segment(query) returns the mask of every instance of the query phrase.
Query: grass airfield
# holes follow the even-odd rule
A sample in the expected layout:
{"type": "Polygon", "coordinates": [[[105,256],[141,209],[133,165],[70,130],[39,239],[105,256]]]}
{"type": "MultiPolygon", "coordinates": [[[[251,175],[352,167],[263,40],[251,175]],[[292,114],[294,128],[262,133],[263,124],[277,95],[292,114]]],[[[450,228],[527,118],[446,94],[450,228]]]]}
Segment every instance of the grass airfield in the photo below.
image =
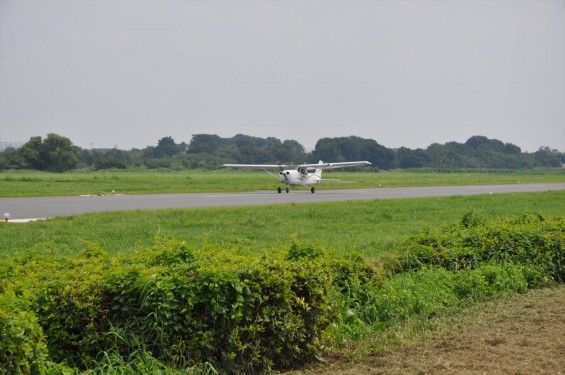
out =
{"type": "MultiPolygon", "coordinates": [[[[547,215],[565,215],[565,191],[558,192],[444,197],[325,203],[295,204],[253,207],[144,210],[130,212],[98,213],[65,217],[19,225],[0,225],[0,254],[8,256],[46,251],[70,255],[84,248],[86,243],[94,244],[111,253],[126,253],[141,247],[152,246],[157,235],[186,241],[192,244],[212,243],[235,251],[259,252],[287,248],[293,237],[304,244],[346,252],[357,251],[369,257],[376,257],[391,250],[395,243],[425,227],[433,227],[456,220],[467,211],[474,210],[490,218],[521,214],[526,212],[547,215]]],[[[60,174],[37,172],[0,172],[0,196],[53,196],[109,193],[113,191],[125,194],[208,192],[263,190],[280,186],[275,179],[261,171],[218,170],[173,172],[141,171],[79,172],[60,174]]],[[[362,187],[503,184],[565,181],[565,170],[508,173],[422,173],[395,171],[389,172],[324,172],[329,176],[343,180],[339,183],[323,185],[323,189],[362,187]]]]}
{"type": "MultiPolygon", "coordinates": [[[[83,171],[57,174],[33,171],[26,172],[10,171],[0,173],[0,197],[52,196],[97,195],[116,193],[127,194],[189,193],[202,192],[238,192],[264,190],[274,190],[281,185],[278,180],[262,171],[236,170],[222,169],[210,171],[195,170],[183,171],[135,170],[119,171],[83,171]]],[[[324,171],[323,178],[342,180],[337,183],[323,184],[320,188],[331,189],[421,186],[503,184],[552,182],[565,182],[565,169],[560,169],[489,173],[468,172],[440,173],[393,171],[376,172],[366,171],[356,172],[324,171]]]]}
{"type": "MultiPolygon", "coordinates": [[[[69,255],[82,250],[88,244],[94,244],[111,253],[125,253],[154,244],[155,236],[169,237],[195,244],[209,243],[240,252],[263,252],[288,247],[293,237],[303,244],[345,252],[355,251],[372,258],[392,250],[394,244],[426,227],[434,227],[457,220],[466,212],[474,210],[492,219],[528,213],[547,215],[563,215],[565,211],[565,191],[526,193],[428,198],[338,202],[249,207],[145,210],[129,212],[99,213],[65,217],[16,225],[0,225],[0,258],[20,254],[45,251],[69,255]]],[[[263,190],[280,186],[275,179],[261,171],[243,171],[220,170],[175,172],[143,171],[80,172],[57,174],[38,172],[4,172],[0,174],[0,197],[17,196],[51,196],[117,193],[130,194],[241,191],[263,190]]],[[[512,173],[422,173],[395,171],[391,172],[324,172],[334,178],[339,178],[343,182],[323,185],[319,189],[377,187],[528,183],[565,181],[565,170],[512,173]]]]}
{"type": "MultiPolygon", "coordinates": [[[[252,254],[257,255],[287,252],[293,243],[344,254],[357,253],[376,261],[399,251],[398,243],[426,228],[434,228],[458,221],[466,212],[475,211],[491,220],[528,213],[561,217],[565,216],[565,190],[540,193],[522,193],[325,203],[294,204],[253,207],[178,209],[84,214],[22,224],[0,224],[0,256],[4,258],[39,255],[72,256],[90,248],[100,249],[111,255],[128,255],[157,244],[164,238],[182,241],[201,249],[221,250],[243,255],[252,254]]],[[[58,175],[39,173],[0,173],[0,191],[3,196],[21,196],[103,194],[113,190],[124,194],[211,191],[236,191],[262,190],[278,186],[272,177],[259,172],[221,171],[201,172],[130,172],[78,173],[58,175]]],[[[465,174],[435,174],[392,172],[370,173],[332,173],[330,178],[341,178],[343,183],[326,185],[324,189],[346,187],[380,187],[432,185],[495,184],[549,182],[563,182],[565,178],[561,170],[553,173],[465,174]]],[[[364,336],[360,344],[348,338],[349,344],[331,349],[334,356],[344,358],[360,358],[377,348],[393,348],[398,342],[386,346],[374,344],[375,336],[364,336]]],[[[427,319],[418,317],[408,319],[423,327],[407,333],[414,342],[426,331],[427,319]]],[[[120,364],[125,369],[130,364],[120,364]]],[[[394,326],[388,331],[395,332],[394,326]]]]}
{"type": "Polygon", "coordinates": [[[88,214],[20,224],[0,225],[0,254],[7,256],[49,252],[55,254],[70,255],[80,251],[88,244],[94,244],[111,253],[126,253],[154,244],[156,236],[173,238],[197,245],[211,244],[237,252],[268,252],[288,249],[293,238],[306,245],[330,249],[345,253],[355,251],[372,258],[394,250],[394,244],[426,227],[434,227],[457,220],[466,212],[475,210],[490,218],[497,218],[525,213],[535,213],[545,215],[563,215],[565,211],[565,191],[541,193],[520,193],[489,195],[404,199],[278,205],[253,207],[144,210],[138,211],[88,214]]]}

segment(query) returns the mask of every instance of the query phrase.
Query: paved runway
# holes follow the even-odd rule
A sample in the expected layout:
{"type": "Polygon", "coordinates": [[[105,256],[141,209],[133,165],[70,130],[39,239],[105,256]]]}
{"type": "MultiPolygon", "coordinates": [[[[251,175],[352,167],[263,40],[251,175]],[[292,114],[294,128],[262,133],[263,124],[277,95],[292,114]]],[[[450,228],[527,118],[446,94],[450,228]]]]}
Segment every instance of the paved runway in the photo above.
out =
{"type": "Polygon", "coordinates": [[[264,191],[244,193],[204,193],[182,194],[126,195],[91,196],[52,197],[17,198],[0,198],[0,215],[10,213],[12,219],[47,218],[61,216],[77,215],[91,212],[177,208],[259,205],[356,200],[389,199],[465,195],[492,194],[518,192],[535,192],[555,190],[565,190],[565,183],[539,183],[531,184],[460,186],[415,187],[331,190],[318,189],[315,194],[311,194],[307,189],[295,189],[288,194],[284,193],[279,194],[275,191],[264,191]]]}

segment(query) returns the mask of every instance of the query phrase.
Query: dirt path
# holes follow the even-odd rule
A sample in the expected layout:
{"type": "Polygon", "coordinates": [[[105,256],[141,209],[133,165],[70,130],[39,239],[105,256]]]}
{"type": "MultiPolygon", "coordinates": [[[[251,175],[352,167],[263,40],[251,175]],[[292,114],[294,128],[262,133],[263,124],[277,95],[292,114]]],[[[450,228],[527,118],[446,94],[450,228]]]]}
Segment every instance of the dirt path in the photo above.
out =
{"type": "Polygon", "coordinates": [[[442,319],[440,328],[436,330],[426,339],[417,343],[406,344],[391,352],[382,352],[375,353],[355,364],[334,364],[315,369],[307,373],[344,375],[361,374],[530,374],[565,374],[565,285],[561,287],[530,291],[526,294],[508,297],[486,303],[471,309],[460,316],[442,319]]]}

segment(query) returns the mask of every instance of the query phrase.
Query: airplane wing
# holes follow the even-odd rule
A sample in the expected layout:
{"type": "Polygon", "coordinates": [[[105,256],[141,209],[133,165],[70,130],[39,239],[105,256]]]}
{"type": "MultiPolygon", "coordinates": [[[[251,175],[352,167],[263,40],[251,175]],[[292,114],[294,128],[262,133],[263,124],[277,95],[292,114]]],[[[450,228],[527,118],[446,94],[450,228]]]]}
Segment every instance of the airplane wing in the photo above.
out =
{"type": "Polygon", "coordinates": [[[333,169],[356,166],[363,165],[371,165],[371,163],[367,161],[354,161],[352,162],[345,162],[325,163],[321,162],[316,164],[286,165],[282,164],[224,164],[223,167],[235,168],[256,169],[269,170],[292,169],[304,168],[307,169],[333,169]]]}
{"type": "Polygon", "coordinates": [[[371,165],[371,163],[367,161],[355,161],[351,162],[345,162],[325,163],[321,162],[317,164],[304,164],[297,166],[301,168],[312,169],[334,169],[348,167],[363,165],[371,165]]]}
{"type": "Polygon", "coordinates": [[[275,164],[274,164],[224,164],[223,167],[236,168],[252,169],[273,170],[286,169],[292,166],[287,165],[275,164]]]}

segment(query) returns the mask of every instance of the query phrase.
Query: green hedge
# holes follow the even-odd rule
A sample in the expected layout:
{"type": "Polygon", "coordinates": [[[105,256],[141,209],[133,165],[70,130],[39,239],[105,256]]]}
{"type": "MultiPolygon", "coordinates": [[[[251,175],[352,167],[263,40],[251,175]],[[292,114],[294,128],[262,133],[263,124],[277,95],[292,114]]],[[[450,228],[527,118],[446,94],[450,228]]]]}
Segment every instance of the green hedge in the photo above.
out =
{"type": "Polygon", "coordinates": [[[388,262],[386,267],[393,273],[403,272],[430,265],[441,267],[451,271],[476,268],[488,262],[508,262],[540,266],[548,276],[559,282],[565,282],[565,217],[544,217],[537,215],[525,215],[493,221],[488,221],[477,212],[468,212],[460,221],[445,227],[434,229],[427,229],[400,244],[398,251],[401,255],[388,262]]]}
{"type": "Polygon", "coordinates": [[[12,282],[4,287],[27,297],[39,323],[46,333],[50,358],[56,362],[65,361],[73,367],[84,368],[95,366],[102,353],[117,352],[126,357],[141,347],[172,366],[182,367],[207,362],[226,372],[256,373],[271,368],[287,368],[310,360],[321,350],[321,336],[336,314],[329,300],[335,269],[363,270],[366,278],[371,278],[371,266],[359,257],[328,260],[289,256],[271,258],[235,255],[211,249],[195,250],[175,241],[164,241],[151,250],[144,250],[129,256],[109,257],[104,252],[91,248],[78,256],[69,258],[33,257],[15,259],[2,269],[12,282]]]}

